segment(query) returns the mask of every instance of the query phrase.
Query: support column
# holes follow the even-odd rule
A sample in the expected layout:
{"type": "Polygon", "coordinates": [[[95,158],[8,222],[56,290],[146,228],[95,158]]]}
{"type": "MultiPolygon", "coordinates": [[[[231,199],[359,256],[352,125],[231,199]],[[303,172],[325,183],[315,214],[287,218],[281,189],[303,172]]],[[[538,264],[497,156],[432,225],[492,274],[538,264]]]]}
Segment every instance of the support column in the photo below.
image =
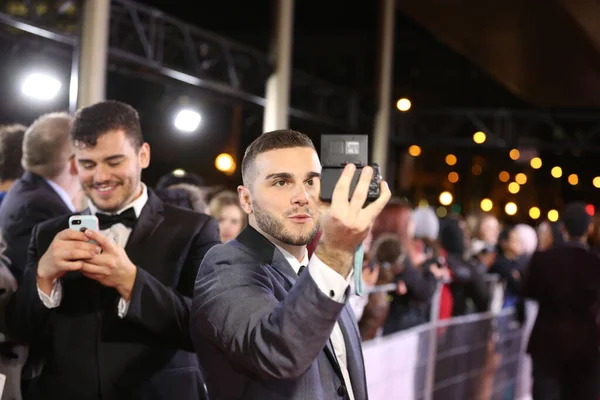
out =
{"type": "Polygon", "coordinates": [[[110,0],[85,0],[83,5],[81,35],[78,52],[79,60],[77,103],[77,108],[85,107],[105,99],[107,67],[108,45],[109,40],[110,0]]]}
{"type": "Polygon", "coordinates": [[[272,42],[272,54],[274,58],[274,71],[267,80],[266,89],[266,101],[263,120],[263,132],[266,132],[279,129],[284,129],[288,127],[288,115],[290,90],[293,38],[293,22],[294,0],[274,0],[275,9],[275,27],[272,42]]]}
{"type": "Polygon", "coordinates": [[[395,0],[380,0],[381,11],[380,20],[381,29],[379,47],[379,59],[377,97],[377,110],[375,118],[373,141],[373,162],[379,164],[382,175],[386,176],[390,135],[390,128],[393,76],[393,65],[394,47],[395,0]]]}

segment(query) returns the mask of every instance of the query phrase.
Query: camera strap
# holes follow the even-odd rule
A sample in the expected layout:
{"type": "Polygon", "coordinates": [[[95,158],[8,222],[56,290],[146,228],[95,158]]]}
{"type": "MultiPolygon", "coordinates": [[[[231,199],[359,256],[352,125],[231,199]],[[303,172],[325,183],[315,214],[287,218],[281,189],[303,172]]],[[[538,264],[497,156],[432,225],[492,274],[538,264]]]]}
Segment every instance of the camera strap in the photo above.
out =
{"type": "Polygon", "coordinates": [[[362,268],[363,264],[364,254],[364,248],[362,242],[358,247],[355,252],[354,259],[354,268],[355,290],[355,294],[358,296],[362,296],[363,292],[362,268]]]}

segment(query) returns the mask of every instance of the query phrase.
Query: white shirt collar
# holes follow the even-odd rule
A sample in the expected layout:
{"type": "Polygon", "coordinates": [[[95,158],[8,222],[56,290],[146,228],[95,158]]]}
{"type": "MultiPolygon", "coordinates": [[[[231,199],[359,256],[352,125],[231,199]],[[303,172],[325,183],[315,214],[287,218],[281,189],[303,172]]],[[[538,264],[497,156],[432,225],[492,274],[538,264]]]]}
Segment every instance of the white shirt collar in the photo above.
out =
{"type": "Polygon", "coordinates": [[[76,207],[75,207],[69,194],[59,185],[53,181],[48,179],[44,178],[45,180],[52,188],[71,211],[72,212],[76,212],[76,207]]]}
{"type": "MultiPolygon", "coordinates": [[[[124,211],[132,207],[133,207],[137,219],[139,217],[143,208],[146,204],[148,200],[148,193],[146,185],[143,183],[141,183],[142,187],[142,194],[136,199],[115,213],[109,213],[113,215],[118,214],[124,211]]],[[[110,214],[104,212],[100,210],[88,199],[88,204],[90,211],[90,213],[94,215],[98,212],[106,214],[110,214]]]]}
{"type": "Polygon", "coordinates": [[[305,253],[303,258],[301,262],[295,257],[290,253],[281,247],[277,245],[275,245],[284,256],[290,265],[294,270],[297,274],[301,266],[308,266],[308,250],[305,249],[305,253]]]}

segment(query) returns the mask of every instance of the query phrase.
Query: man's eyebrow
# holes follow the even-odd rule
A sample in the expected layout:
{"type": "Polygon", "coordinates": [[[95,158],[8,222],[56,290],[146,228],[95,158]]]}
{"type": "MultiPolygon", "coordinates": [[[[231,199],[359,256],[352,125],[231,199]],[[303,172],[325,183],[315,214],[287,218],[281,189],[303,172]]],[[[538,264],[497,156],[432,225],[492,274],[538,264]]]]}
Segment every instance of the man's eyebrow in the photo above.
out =
{"type": "MultiPolygon", "coordinates": [[[[265,180],[280,179],[289,180],[293,178],[293,174],[284,172],[280,172],[282,173],[274,173],[270,174],[265,177],[265,180]]],[[[314,178],[318,178],[322,175],[318,172],[312,171],[306,175],[306,180],[312,179],[314,178]]]]}
{"type": "MultiPolygon", "coordinates": [[[[118,155],[114,155],[104,158],[103,161],[106,162],[114,161],[125,157],[125,155],[123,154],[116,154],[118,155]]],[[[96,162],[90,159],[79,159],[78,162],[81,163],[94,163],[96,162]]]]}
{"type": "Polygon", "coordinates": [[[107,162],[113,161],[122,158],[126,157],[125,156],[124,154],[117,154],[105,158],[104,161],[107,162]]]}
{"type": "Polygon", "coordinates": [[[265,177],[265,180],[278,179],[290,179],[294,176],[293,175],[289,173],[282,172],[280,173],[274,173],[270,174],[265,177]]]}

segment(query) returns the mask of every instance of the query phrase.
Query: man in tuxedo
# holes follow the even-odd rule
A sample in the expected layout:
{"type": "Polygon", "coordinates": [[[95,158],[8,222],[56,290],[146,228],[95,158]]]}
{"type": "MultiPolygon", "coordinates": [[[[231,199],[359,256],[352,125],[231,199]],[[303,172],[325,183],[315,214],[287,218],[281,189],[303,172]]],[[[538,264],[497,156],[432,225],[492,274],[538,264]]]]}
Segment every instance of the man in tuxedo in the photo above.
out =
{"type": "Polygon", "coordinates": [[[39,117],[26,131],[23,138],[21,163],[24,167],[25,173],[11,187],[0,206],[0,226],[7,244],[6,255],[10,261],[10,269],[19,283],[25,268],[27,251],[33,227],[39,223],[76,211],[72,199],[79,187],[76,168],[73,158],[74,150],[70,137],[73,117],[65,113],[51,113],[39,117]]]}
{"type": "Polygon", "coordinates": [[[600,291],[600,257],[587,247],[588,232],[591,232],[591,217],[587,214],[585,203],[575,202],[567,205],[562,214],[562,227],[568,238],[567,242],[546,251],[538,252],[533,255],[523,281],[523,295],[537,301],[540,308],[530,337],[527,350],[531,356],[533,373],[533,400],[598,400],[598,378],[600,359],[598,329],[598,295],[600,291]]]}
{"type": "Polygon", "coordinates": [[[221,400],[240,399],[309,399],[313,400],[330,399],[364,400],[368,397],[358,328],[347,301],[355,251],[390,197],[390,192],[385,181],[381,186],[382,194],[378,200],[363,208],[373,171],[369,166],[364,168],[355,191],[350,200],[350,183],[357,168],[352,164],[347,165],[335,188],[331,205],[327,207],[319,203],[321,165],[313,144],[307,136],[291,130],[282,130],[263,134],[248,147],[242,162],[243,185],[238,188],[240,201],[249,218],[249,225],[236,239],[211,249],[202,263],[196,281],[192,306],[192,338],[205,373],[211,399],[221,400]],[[322,232],[319,244],[309,261],[306,247],[320,227],[322,232]]]}
{"type": "Polygon", "coordinates": [[[189,331],[190,298],[197,270],[208,249],[219,242],[217,222],[208,216],[164,204],[141,182],[141,172],[150,163],[150,147],[143,140],[137,112],[125,103],[106,101],[82,109],[77,113],[71,134],[74,145],[79,179],[90,202],[87,213],[96,215],[100,223],[100,232],[90,230],[80,231],[68,229],[68,216],[45,222],[34,229],[29,250],[29,262],[22,281],[8,308],[7,323],[12,334],[44,353],[44,364],[40,377],[24,399],[128,399],[200,399],[203,388],[197,359],[194,354],[189,331]]]}

